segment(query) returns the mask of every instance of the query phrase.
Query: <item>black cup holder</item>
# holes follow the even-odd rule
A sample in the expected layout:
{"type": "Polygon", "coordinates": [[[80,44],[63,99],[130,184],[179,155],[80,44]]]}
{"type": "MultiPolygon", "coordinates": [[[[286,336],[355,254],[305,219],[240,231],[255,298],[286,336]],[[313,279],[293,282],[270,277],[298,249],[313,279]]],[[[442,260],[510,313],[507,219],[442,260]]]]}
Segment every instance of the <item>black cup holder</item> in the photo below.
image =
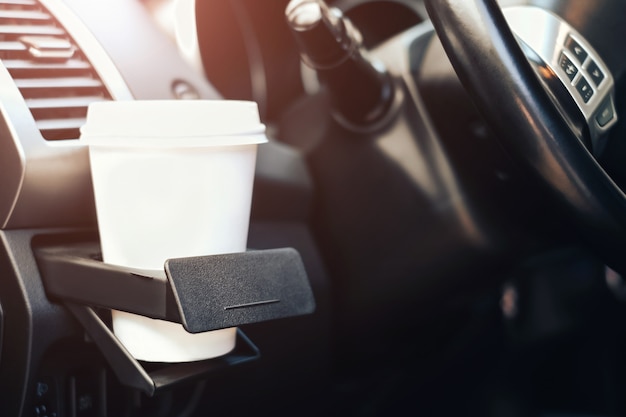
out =
{"type": "Polygon", "coordinates": [[[99,259],[100,247],[94,241],[69,244],[40,246],[35,253],[47,296],[64,304],[81,324],[102,353],[122,384],[140,390],[149,396],[181,382],[258,358],[261,353],[239,328],[235,349],[224,356],[197,362],[149,365],[150,371],[128,353],[99,314],[96,309],[114,309],[142,315],[147,317],[181,323],[188,332],[197,333],[313,313],[315,302],[301,258],[296,250],[289,248],[272,249],[239,253],[172,259],[166,261],[164,267],[166,278],[152,276],[145,272],[104,263],[99,259]]]}

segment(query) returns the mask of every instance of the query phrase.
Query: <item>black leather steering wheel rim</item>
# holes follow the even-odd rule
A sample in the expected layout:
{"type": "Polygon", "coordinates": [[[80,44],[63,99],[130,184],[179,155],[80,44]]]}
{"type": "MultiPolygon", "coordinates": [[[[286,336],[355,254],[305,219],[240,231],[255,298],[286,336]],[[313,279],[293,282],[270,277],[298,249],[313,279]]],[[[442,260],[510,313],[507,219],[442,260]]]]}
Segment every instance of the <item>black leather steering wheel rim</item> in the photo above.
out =
{"type": "Polygon", "coordinates": [[[626,197],[572,131],[555,106],[519,46],[495,0],[426,0],[426,6],[436,32],[459,78],[483,116],[507,152],[552,194],[573,219],[582,235],[608,265],[626,274],[626,197]]]}

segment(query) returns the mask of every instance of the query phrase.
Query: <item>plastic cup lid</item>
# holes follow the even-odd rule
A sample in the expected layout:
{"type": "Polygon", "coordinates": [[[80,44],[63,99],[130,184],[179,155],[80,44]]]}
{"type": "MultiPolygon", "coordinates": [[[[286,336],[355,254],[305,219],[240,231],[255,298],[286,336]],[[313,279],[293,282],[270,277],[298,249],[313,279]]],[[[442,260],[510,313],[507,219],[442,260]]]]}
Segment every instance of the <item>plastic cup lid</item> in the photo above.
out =
{"type": "Polygon", "coordinates": [[[81,142],[91,146],[157,147],[222,146],[256,144],[267,142],[265,127],[260,121],[257,103],[249,101],[224,100],[139,100],[137,101],[112,101],[96,102],[89,105],[86,123],[81,129],[81,142]]]}

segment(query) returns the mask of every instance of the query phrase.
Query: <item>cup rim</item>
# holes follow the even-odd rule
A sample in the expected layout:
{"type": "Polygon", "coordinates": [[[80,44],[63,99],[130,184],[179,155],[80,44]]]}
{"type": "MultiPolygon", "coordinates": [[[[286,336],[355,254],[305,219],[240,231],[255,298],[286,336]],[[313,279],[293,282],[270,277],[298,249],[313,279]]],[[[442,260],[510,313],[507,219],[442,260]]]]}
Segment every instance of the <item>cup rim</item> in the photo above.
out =
{"type": "Polygon", "coordinates": [[[126,101],[110,101],[96,102],[89,105],[85,124],[81,128],[80,142],[92,146],[129,146],[134,147],[157,146],[162,147],[217,146],[267,143],[265,135],[266,127],[260,120],[257,103],[252,101],[231,100],[128,100],[126,101]]]}
{"type": "Polygon", "coordinates": [[[253,131],[244,134],[236,135],[194,136],[186,136],[163,138],[148,136],[110,136],[104,135],[82,136],[80,141],[91,148],[186,148],[193,147],[197,148],[212,147],[220,147],[250,145],[256,145],[268,142],[268,139],[263,131],[253,131]]]}

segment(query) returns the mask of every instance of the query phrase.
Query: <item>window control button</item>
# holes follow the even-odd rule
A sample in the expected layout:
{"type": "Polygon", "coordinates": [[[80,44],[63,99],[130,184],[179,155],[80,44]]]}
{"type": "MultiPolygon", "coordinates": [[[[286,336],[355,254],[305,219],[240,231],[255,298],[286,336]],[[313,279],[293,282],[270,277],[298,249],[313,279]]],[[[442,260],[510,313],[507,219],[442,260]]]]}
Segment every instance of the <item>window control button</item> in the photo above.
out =
{"type": "Polygon", "coordinates": [[[584,62],[588,55],[584,48],[575,40],[570,36],[568,36],[565,42],[565,47],[572,52],[581,64],[584,62]]]}
{"type": "Polygon", "coordinates": [[[580,78],[580,79],[576,84],[576,88],[585,103],[589,102],[594,93],[594,92],[590,85],[584,76],[580,78]]]}
{"type": "Polygon", "coordinates": [[[561,68],[565,73],[571,82],[574,78],[578,72],[577,68],[574,64],[565,54],[561,53],[560,59],[559,60],[559,64],[561,68]]]}
{"type": "Polygon", "coordinates": [[[598,66],[595,61],[591,60],[590,64],[587,67],[587,71],[590,77],[596,86],[599,86],[605,77],[603,73],[598,66]]]}

